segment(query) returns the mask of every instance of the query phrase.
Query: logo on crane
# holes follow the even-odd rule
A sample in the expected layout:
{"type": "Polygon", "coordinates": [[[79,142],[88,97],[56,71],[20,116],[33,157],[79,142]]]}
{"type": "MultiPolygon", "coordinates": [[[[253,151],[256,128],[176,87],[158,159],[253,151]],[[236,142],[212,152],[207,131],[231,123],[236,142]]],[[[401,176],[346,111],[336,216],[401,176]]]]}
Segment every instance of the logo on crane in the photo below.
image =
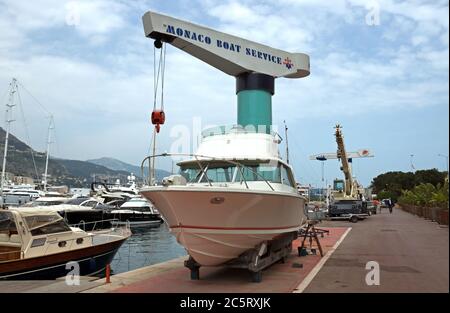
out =
{"type": "Polygon", "coordinates": [[[293,66],[294,65],[291,60],[287,57],[286,58],[283,62],[288,69],[291,69],[293,66]]]}

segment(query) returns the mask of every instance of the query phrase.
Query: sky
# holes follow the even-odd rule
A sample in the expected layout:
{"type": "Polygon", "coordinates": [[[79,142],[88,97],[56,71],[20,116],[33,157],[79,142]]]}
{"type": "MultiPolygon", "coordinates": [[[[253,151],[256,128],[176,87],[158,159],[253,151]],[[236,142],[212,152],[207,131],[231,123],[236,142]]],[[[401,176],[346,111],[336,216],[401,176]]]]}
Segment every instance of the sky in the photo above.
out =
{"type": "MultiPolygon", "coordinates": [[[[446,158],[438,155],[449,155],[449,28],[448,1],[344,0],[289,0],[269,1],[203,0],[144,1],[82,0],[76,1],[48,0],[32,1],[0,0],[0,95],[3,109],[8,100],[7,93],[12,76],[19,81],[20,105],[13,109],[15,121],[11,125],[13,133],[39,151],[45,151],[50,113],[54,116],[55,128],[52,133],[51,156],[83,160],[101,157],[112,157],[137,165],[149,152],[153,128],[149,120],[153,106],[153,42],[144,36],[141,17],[148,9],[288,51],[307,53],[311,60],[311,75],[302,79],[277,79],[273,105],[273,123],[282,129],[284,119],[289,127],[289,150],[296,177],[301,183],[323,186],[320,162],[308,160],[311,154],[336,151],[333,126],[338,123],[342,125],[347,151],[369,148],[376,157],[354,160],[354,175],[365,185],[369,185],[373,177],[388,171],[408,171],[429,168],[446,169],[446,158]]],[[[175,48],[167,46],[164,103],[166,122],[158,136],[157,152],[169,151],[180,129],[192,130],[214,125],[230,125],[236,122],[235,79],[175,48]]],[[[342,175],[336,159],[324,163],[324,180],[329,183],[342,175]]],[[[192,132],[189,147],[195,149],[197,138],[192,132]]]]}

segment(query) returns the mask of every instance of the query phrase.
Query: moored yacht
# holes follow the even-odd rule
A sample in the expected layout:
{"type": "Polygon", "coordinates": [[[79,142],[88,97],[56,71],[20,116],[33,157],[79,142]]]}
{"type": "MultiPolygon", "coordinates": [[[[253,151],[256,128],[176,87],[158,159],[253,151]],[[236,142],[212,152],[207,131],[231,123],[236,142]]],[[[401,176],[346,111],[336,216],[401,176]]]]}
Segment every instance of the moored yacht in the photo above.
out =
{"type": "Polygon", "coordinates": [[[163,219],[159,213],[152,204],[145,199],[141,198],[133,198],[121,205],[120,208],[109,211],[109,215],[110,219],[118,220],[113,223],[120,225],[128,224],[132,227],[144,226],[147,227],[159,227],[163,223],[163,219]]]}
{"type": "Polygon", "coordinates": [[[93,275],[102,271],[112,260],[117,251],[125,240],[131,235],[129,228],[113,228],[105,230],[86,232],[78,228],[70,227],[58,213],[53,211],[37,210],[33,207],[27,210],[23,209],[0,210],[0,279],[52,279],[66,275],[70,271],[66,269],[67,262],[77,262],[79,269],[79,275],[93,275]]]}

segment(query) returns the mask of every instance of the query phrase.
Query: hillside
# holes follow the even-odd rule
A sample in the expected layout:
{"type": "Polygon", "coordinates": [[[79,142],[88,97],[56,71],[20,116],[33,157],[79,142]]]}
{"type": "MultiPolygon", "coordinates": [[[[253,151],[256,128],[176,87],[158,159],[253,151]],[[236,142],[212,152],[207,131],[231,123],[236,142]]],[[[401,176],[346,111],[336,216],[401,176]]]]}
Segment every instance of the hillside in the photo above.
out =
{"type": "MultiPolygon", "coordinates": [[[[134,173],[137,177],[141,177],[141,170],[140,166],[133,165],[113,158],[106,157],[102,157],[102,158],[87,160],[87,162],[103,166],[110,169],[118,171],[124,171],[130,173],[134,173]]],[[[156,169],[156,174],[157,180],[161,180],[163,178],[171,174],[167,171],[158,169],[156,169]]],[[[148,173],[148,165],[145,168],[145,173],[148,173]]]]}
{"type": "MultiPolygon", "coordinates": [[[[130,171],[121,169],[115,170],[105,166],[85,161],[50,158],[48,172],[50,176],[49,183],[53,185],[67,185],[70,187],[89,187],[95,174],[96,180],[106,180],[113,182],[118,179],[125,183],[130,171]]],[[[9,137],[8,152],[6,166],[6,172],[19,176],[33,177],[36,181],[40,181],[45,168],[45,153],[35,151],[29,146],[13,135],[11,133],[9,137]],[[34,167],[31,151],[33,152],[36,164],[37,174],[34,167]]],[[[5,132],[0,126],[0,152],[3,156],[5,136],[5,132]]],[[[1,161],[0,163],[0,171],[1,169],[1,161]]]]}

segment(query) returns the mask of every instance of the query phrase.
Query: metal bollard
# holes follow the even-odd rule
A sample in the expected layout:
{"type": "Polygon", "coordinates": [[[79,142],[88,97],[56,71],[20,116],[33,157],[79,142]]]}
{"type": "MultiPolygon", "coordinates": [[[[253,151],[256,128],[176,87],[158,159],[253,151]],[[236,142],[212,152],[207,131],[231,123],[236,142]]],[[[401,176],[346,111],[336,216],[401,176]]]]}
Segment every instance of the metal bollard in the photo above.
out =
{"type": "Polygon", "coordinates": [[[111,283],[110,278],[110,272],[111,272],[110,268],[110,264],[107,264],[106,267],[106,283],[111,283]]]}

